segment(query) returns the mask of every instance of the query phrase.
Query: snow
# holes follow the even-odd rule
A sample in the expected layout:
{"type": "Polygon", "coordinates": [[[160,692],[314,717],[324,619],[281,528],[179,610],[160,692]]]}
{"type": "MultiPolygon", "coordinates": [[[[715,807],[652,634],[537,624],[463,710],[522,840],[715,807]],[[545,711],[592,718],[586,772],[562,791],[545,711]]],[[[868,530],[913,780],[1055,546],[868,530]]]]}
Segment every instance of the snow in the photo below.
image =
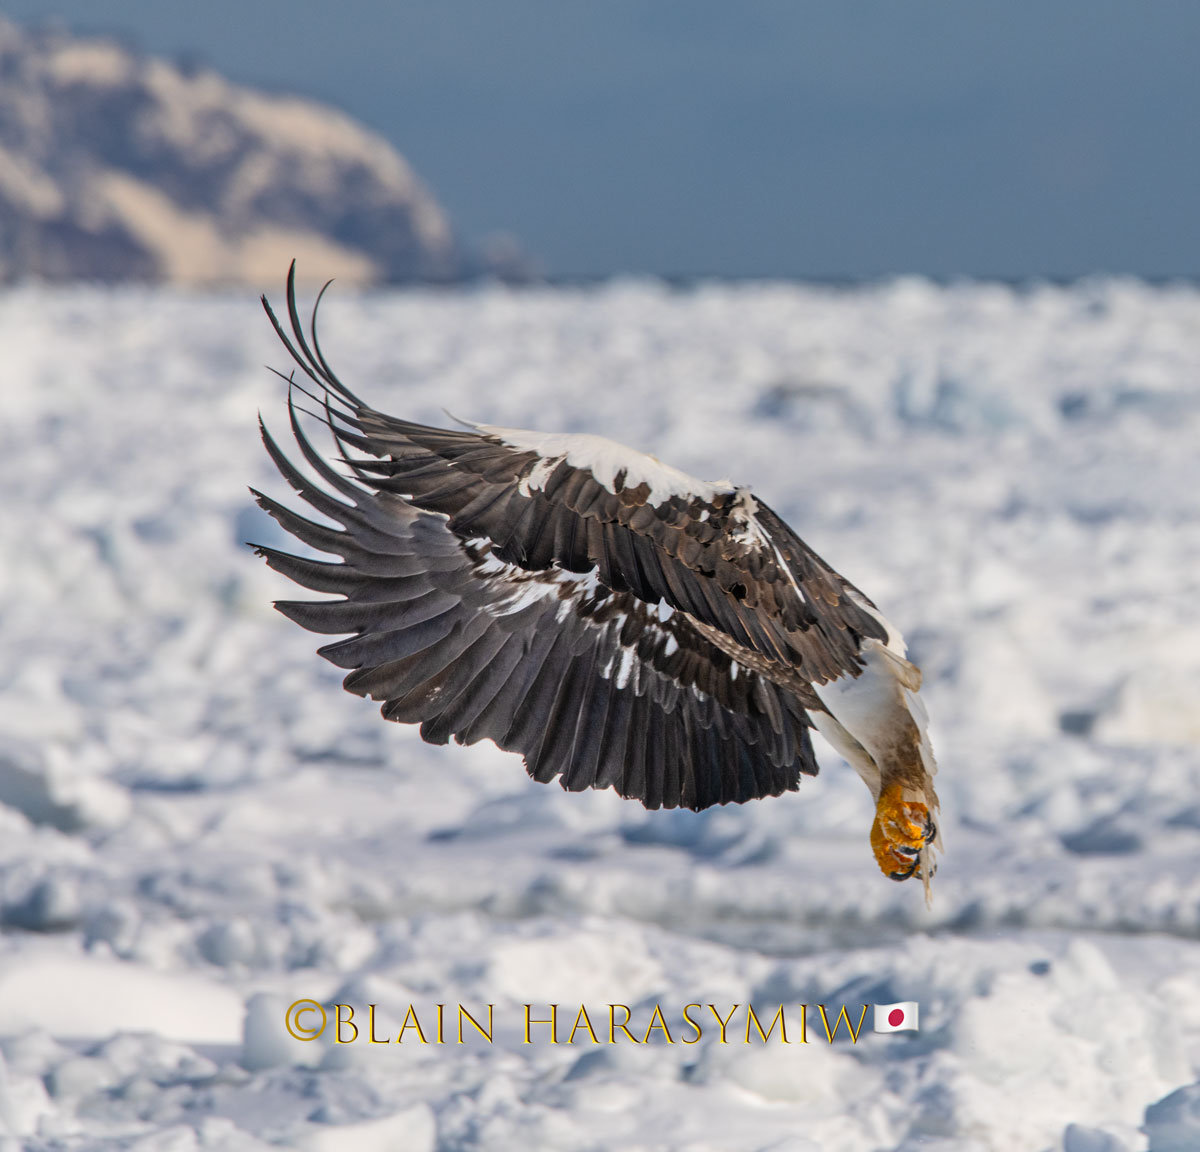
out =
{"type": "Polygon", "coordinates": [[[647,447],[674,469],[747,483],[896,624],[923,673],[946,845],[931,911],[917,886],[882,879],[868,849],[872,801],[851,769],[821,744],[822,774],[791,795],[734,809],[649,813],[608,793],[571,794],[528,781],[518,761],[488,746],[434,748],[343,691],[312,637],[273,612],[270,600],[298,594],[243,544],[285,542],[245,487],[286,495],[256,437],[255,410],[286,432],[282,386],[262,365],[287,365],[251,295],[23,288],[0,296],[0,492],[0,1149],[208,1148],[670,1149],[1153,1152],[1200,1148],[1200,608],[1200,291],[1113,278],[1024,288],[902,280],[849,290],[767,284],[670,290],[643,280],[584,290],[332,293],[325,308],[322,346],[349,385],[386,412],[440,424],[443,406],[501,426],[597,435],[647,447]],[[676,1041],[550,1044],[544,1024],[523,1044],[523,1005],[544,1019],[554,1001],[568,1026],[582,1005],[607,1040],[609,1003],[625,1005],[640,1040],[658,1004],[676,1041]],[[382,1044],[295,1040],[283,1030],[286,1009],[303,998],[375,1009],[382,1044]],[[922,1030],[826,1043],[814,1007],[918,1001],[922,1030]],[[711,1013],[753,1003],[761,1018],[808,1003],[807,1044],[721,1042],[711,1013]],[[450,1027],[457,1004],[482,1019],[493,1004],[494,1042],[450,1027]],[[694,1002],[708,1022],[698,1043],[677,1023],[694,1002]],[[411,1008],[431,1042],[396,1038],[411,1008]],[[435,1043],[436,1004],[447,1005],[447,1043],[435,1043]]]}
{"type": "Polygon", "coordinates": [[[115,87],[129,82],[135,70],[129,54],[114,43],[99,41],[59,42],[47,56],[45,67],[59,84],[90,84],[103,87],[115,87]]]}
{"type": "Polygon", "coordinates": [[[58,1037],[105,1038],[120,1032],[151,1032],[172,1040],[232,1044],[241,1038],[242,1002],[233,990],[196,975],[180,972],[160,972],[145,966],[102,959],[99,955],[81,956],[35,944],[29,949],[7,956],[0,966],[0,1035],[13,1035],[39,1027],[58,1037]]]}
{"type": "Polygon", "coordinates": [[[569,466],[588,471],[608,492],[617,493],[617,476],[623,477],[623,488],[635,488],[644,483],[649,489],[646,503],[657,508],[674,497],[712,502],[718,494],[731,494],[734,487],[727,481],[702,481],[656,459],[652,456],[607,438],[587,433],[541,433],[520,429],[478,424],[472,426],[497,438],[510,447],[537,452],[542,459],[517,487],[523,494],[542,489],[560,462],[566,461],[569,466]]]}
{"type": "Polygon", "coordinates": [[[373,264],[368,256],[305,227],[260,226],[238,237],[229,237],[219,216],[211,212],[186,210],[149,182],[111,168],[97,175],[97,192],[131,235],[143,240],[149,249],[162,253],[163,275],[187,283],[268,283],[270,273],[294,258],[305,267],[319,266],[340,277],[355,282],[368,281],[373,273],[373,264]]]}

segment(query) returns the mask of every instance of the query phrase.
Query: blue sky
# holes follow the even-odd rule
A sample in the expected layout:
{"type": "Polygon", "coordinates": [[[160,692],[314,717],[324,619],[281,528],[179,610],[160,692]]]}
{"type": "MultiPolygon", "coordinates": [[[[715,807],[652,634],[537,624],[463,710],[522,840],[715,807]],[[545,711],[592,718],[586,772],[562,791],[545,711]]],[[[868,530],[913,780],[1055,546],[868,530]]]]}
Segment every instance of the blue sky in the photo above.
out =
{"type": "Polygon", "coordinates": [[[803,0],[342,0],[338,3],[212,0],[188,7],[140,0],[3,0],[2,12],[26,23],[57,17],[72,29],[118,31],[146,50],[200,59],[239,81],[301,92],[336,103],[390,138],[431,185],[467,239],[510,230],[556,275],[585,276],[627,271],[748,276],[868,276],[908,271],[938,275],[1067,276],[1102,271],[1158,276],[1200,274],[1200,5],[1191,0],[1011,0],[995,5],[949,0],[810,2],[803,0]]]}

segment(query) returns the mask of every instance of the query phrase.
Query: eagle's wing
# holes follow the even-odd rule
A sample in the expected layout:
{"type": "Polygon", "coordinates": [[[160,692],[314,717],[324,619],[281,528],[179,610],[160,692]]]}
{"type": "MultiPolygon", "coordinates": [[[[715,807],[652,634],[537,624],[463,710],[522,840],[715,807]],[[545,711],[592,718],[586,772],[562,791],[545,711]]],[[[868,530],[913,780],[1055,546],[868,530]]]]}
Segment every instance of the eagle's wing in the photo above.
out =
{"type": "Polygon", "coordinates": [[[851,598],[849,586],[744,489],[700,483],[648,457],[596,437],[557,437],[493,428],[454,432],[397,420],[369,408],[332,375],[313,332],[311,349],[300,326],[290,277],[288,300],[294,344],[274,318],[278,332],[302,368],[324,391],[324,418],[341,444],[370,454],[350,460],[353,480],[330,468],[306,439],[292,408],[292,427],[301,451],[317,474],[348,503],[307,480],[263,431],[272,459],[303,498],[343,530],[316,525],[256,492],[262,506],[288,530],[314,548],[343,557],[332,565],[261,548],[271,565],[311,590],[343,594],[345,600],[279,603],[280,610],[313,631],[354,635],[319,651],[351,671],[346,689],[384,701],[385,717],[421,724],[422,737],[432,741],[493,739],[500,747],[521,753],[532,776],[574,789],[609,786],[650,806],[703,807],[796,789],[799,772],[816,773],[804,707],[820,707],[807,685],[858,674],[862,638],[883,636],[879,621],[851,598]]]}

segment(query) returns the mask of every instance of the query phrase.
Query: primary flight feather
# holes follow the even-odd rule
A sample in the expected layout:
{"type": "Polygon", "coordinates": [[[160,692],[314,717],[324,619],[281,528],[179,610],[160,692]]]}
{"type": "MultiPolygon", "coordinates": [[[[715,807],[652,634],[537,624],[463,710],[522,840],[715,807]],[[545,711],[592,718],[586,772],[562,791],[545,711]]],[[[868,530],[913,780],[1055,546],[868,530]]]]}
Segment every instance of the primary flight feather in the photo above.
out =
{"type": "Polygon", "coordinates": [[[262,299],[275,330],[306,376],[349,475],[333,467],[307,439],[289,395],[290,425],[300,453],[322,483],[314,483],[291,462],[263,427],[264,444],[278,469],[303,500],[341,528],[318,524],[255,491],[259,504],[298,540],[341,561],[318,561],[259,546],[269,565],[308,589],[340,599],[276,602],[279,611],[313,632],[345,636],[318,652],[347,671],[345,689],[381,701],[385,718],[417,724],[431,743],[492,741],[521,755],[532,778],[573,790],[610,787],[652,809],[738,803],[797,789],[801,774],[817,775],[808,729],[814,727],[857,769],[877,804],[869,841],[879,866],[892,879],[933,875],[937,802],[918,668],[906,659],[903,639],[865,596],[829,566],[746,488],[697,480],[647,455],[598,436],[541,433],[482,425],[451,431],[392,418],[370,407],[336,378],[322,353],[313,321],[307,338],[297,310],[293,265],[286,288],[290,334],[262,299]]]}

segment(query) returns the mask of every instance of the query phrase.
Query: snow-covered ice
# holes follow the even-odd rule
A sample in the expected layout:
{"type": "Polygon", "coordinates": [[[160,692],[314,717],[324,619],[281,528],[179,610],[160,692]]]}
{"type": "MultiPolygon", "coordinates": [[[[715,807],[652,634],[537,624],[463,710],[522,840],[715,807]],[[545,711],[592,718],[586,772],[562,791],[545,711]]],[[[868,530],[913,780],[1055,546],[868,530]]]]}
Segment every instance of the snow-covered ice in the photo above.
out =
{"type": "Polygon", "coordinates": [[[780,285],[702,286],[680,292],[636,280],[588,290],[331,293],[321,342],[346,382],[385,411],[439,424],[447,410],[487,424],[612,436],[687,472],[750,485],[901,628],[925,672],[946,847],[929,912],[918,884],[887,883],[868,851],[871,799],[851,770],[822,745],[822,774],[791,795],[734,809],[651,813],[606,793],[570,794],[528,781],[518,760],[488,746],[433,748],[344,691],[309,636],[269,606],[295,593],[243,544],[283,540],[248,498],[247,484],[286,495],[257,439],[256,412],[286,433],[282,383],[262,366],[288,367],[254,298],[136,290],[18,288],[0,297],[0,1149],[561,1149],[1171,1152],[1200,1146],[1200,290],[1111,279],[1023,288],[903,280],[851,289],[780,285]],[[437,1003],[495,1015],[495,1042],[371,1044],[294,1041],[283,1029],[286,1006],[299,999],[375,1006],[382,1034],[397,1035],[411,1005],[431,1042],[437,1003]],[[521,1042],[523,1003],[572,1023],[582,1003],[607,1039],[607,1004],[626,1004],[640,1039],[659,1004],[676,1043],[558,1044],[521,1042]],[[807,1044],[733,1042],[722,1046],[711,1012],[697,1044],[679,1018],[689,1003],[809,1011],[807,1044]],[[826,1043],[814,1007],[918,1000],[922,1030],[826,1043]]]}

